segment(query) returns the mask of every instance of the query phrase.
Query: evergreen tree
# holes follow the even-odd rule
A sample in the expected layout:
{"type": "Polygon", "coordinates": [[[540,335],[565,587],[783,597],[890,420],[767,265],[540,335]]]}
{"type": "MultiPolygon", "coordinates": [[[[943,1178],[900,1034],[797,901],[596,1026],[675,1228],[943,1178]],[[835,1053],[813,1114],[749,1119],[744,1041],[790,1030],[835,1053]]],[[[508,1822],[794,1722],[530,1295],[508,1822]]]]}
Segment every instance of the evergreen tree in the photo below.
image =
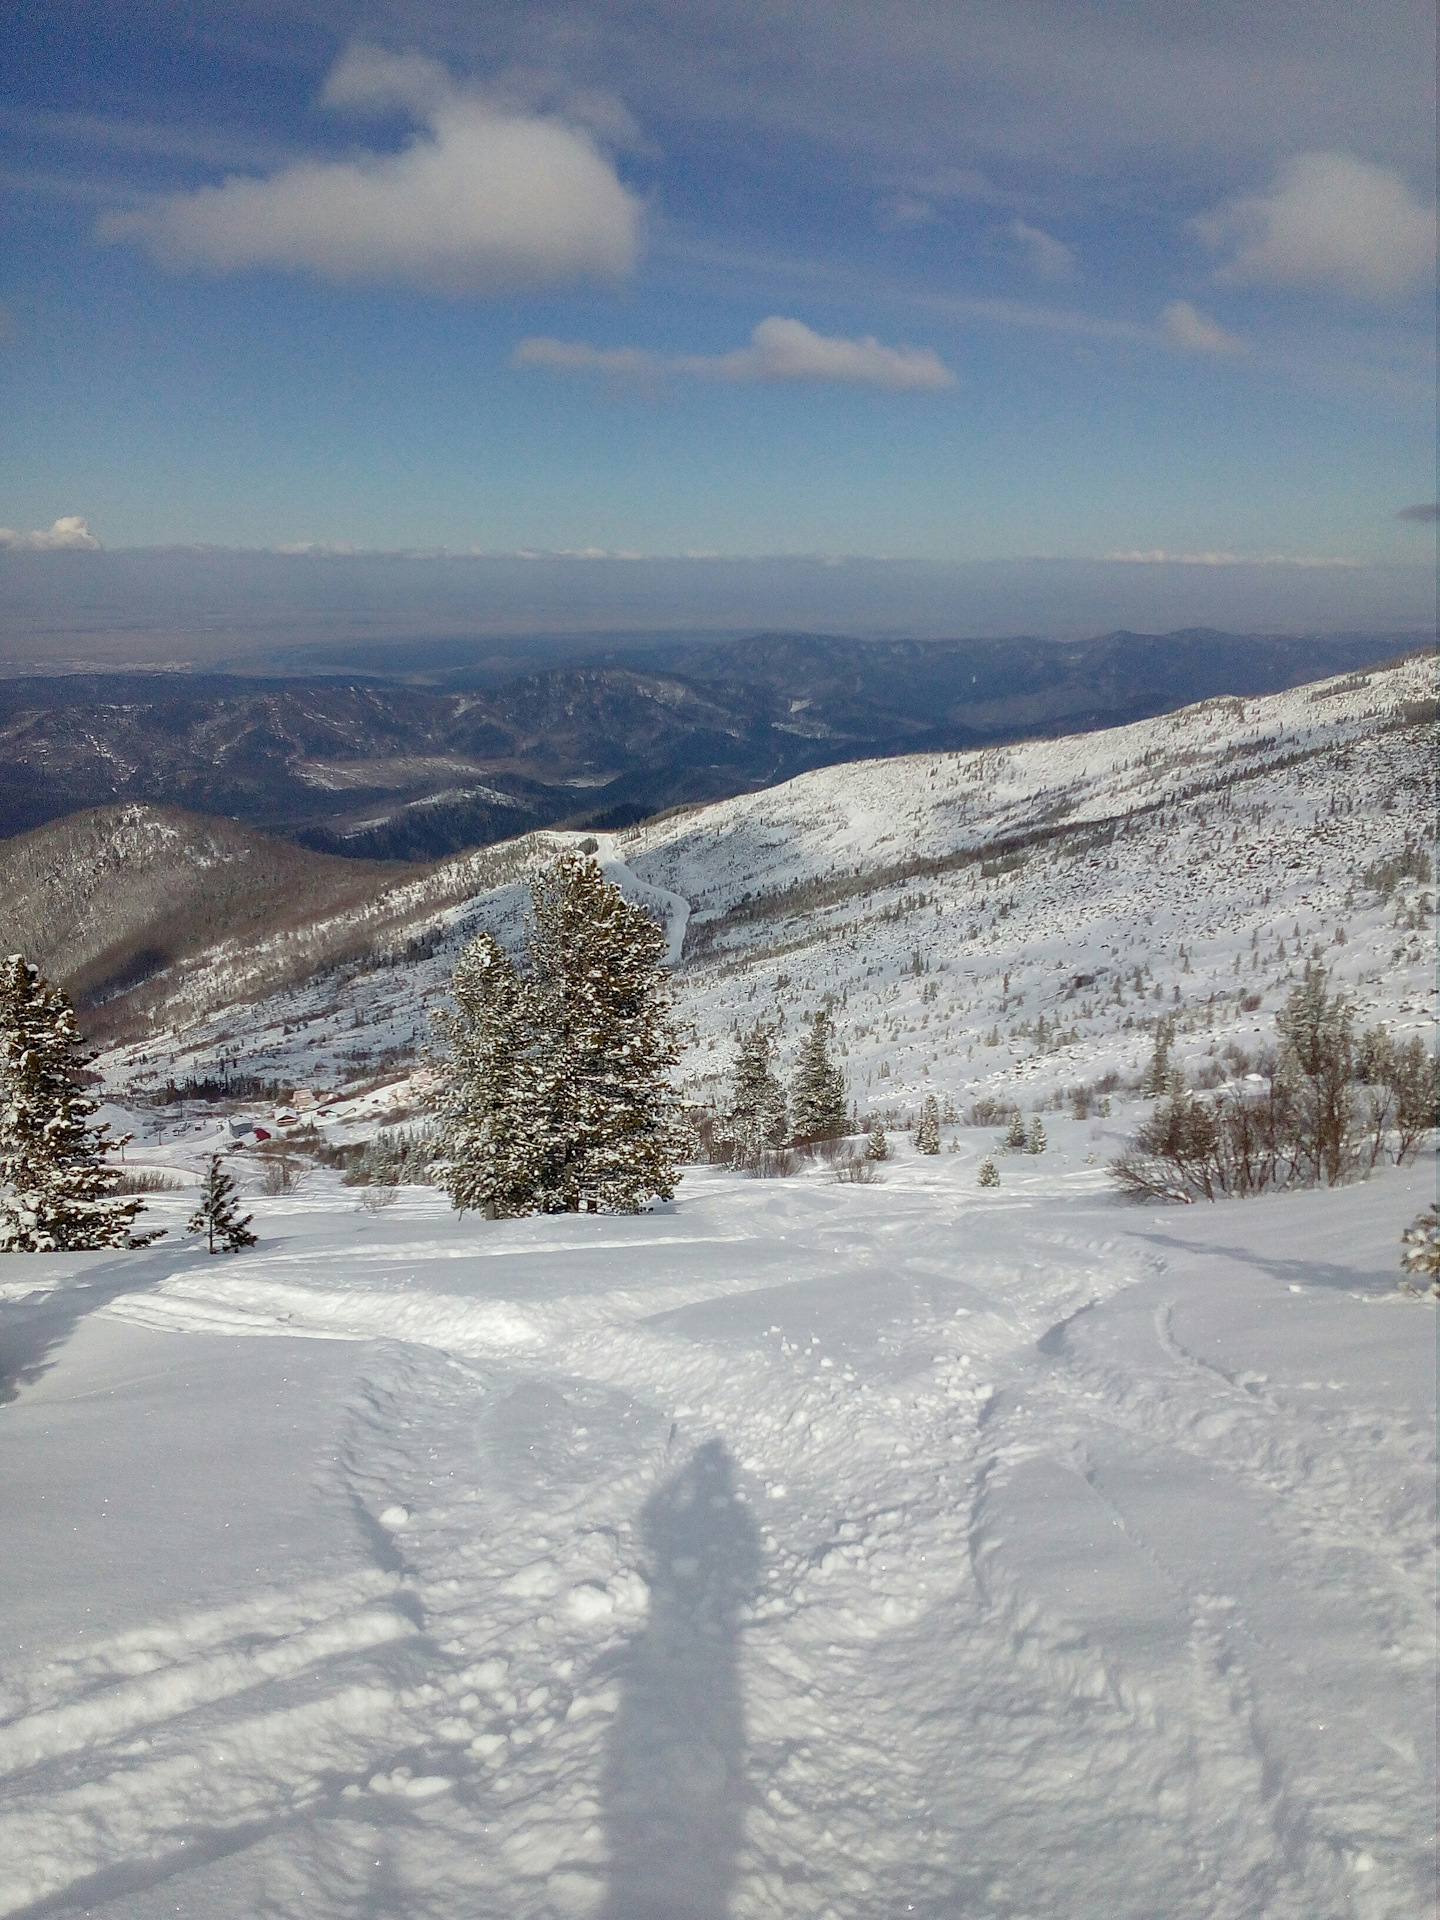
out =
{"type": "Polygon", "coordinates": [[[220,1154],[213,1154],[201,1190],[200,1202],[187,1224],[187,1232],[206,1234],[208,1253],[239,1250],[257,1244],[257,1236],[248,1230],[253,1215],[240,1216],[235,1201],[236,1181],[223,1170],[220,1154]]]}
{"type": "Polygon", "coordinates": [[[1026,1151],[1029,1143],[1023,1116],[1018,1108],[1012,1113],[1003,1144],[1009,1151],[1026,1151]]]}
{"type": "Polygon", "coordinates": [[[1174,1036],[1173,1023],[1160,1018],[1156,1023],[1154,1048],[1141,1082],[1141,1091],[1151,1097],[1158,1098],[1168,1091],[1170,1075],[1169,1055],[1174,1036]]]}
{"type": "Polygon", "coordinates": [[[801,1046],[792,1091],[792,1107],[795,1137],[803,1141],[837,1138],[844,1134],[847,1119],[846,1090],[843,1072],[828,1056],[833,1030],[828,1012],[822,1009],[813,1016],[810,1033],[801,1046]]]}
{"type": "Polygon", "coordinates": [[[435,1023],[450,1046],[443,1108],[447,1158],[442,1182],[456,1210],[475,1210],[490,1218],[516,1217],[536,1210],[541,1127],[531,1037],[537,1011],[528,983],[521,982],[508,955],[488,933],[481,933],[461,954],[452,980],[453,1010],[438,1014],[435,1023]]]}
{"type": "Polygon", "coordinates": [[[1040,1118],[1037,1114],[1032,1121],[1025,1142],[1025,1150],[1032,1155],[1044,1154],[1047,1143],[1047,1138],[1040,1118]]]}
{"type": "Polygon", "coordinates": [[[872,1161],[883,1162],[889,1158],[889,1149],[883,1125],[878,1119],[870,1130],[866,1150],[866,1158],[872,1161]]]}
{"type": "Polygon", "coordinates": [[[456,967],[454,1012],[438,1022],[450,1043],[445,1100],[450,1157],[445,1183],[455,1205],[502,1217],[539,1211],[637,1211],[648,1199],[672,1197],[683,1139],[668,1073],[679,1056],[663,962],[666,936],[646,912],[630,903],[591,860],[567,853],[534,881],[523,974],[488,935],[471,944],[456,967]]]}
{"type": "Polygon", "coordinates": [[[772,1069],[772,1030],[759,1021],[738,1039],[729,1104],[718,1130],[719,1136],[730,1148],[733,1164],[749,1169],[758,1165],[764,1150],[782,1145],[788,1132],[786,1096],[772,1069]]]}
{"type": "Polygon", "coordinates": [[[1402,1233],[1402,1267],[1405,1277],[1401,1284],[1408,1291],[1418,1293],[1428,1291],[1432,1296],[1440,1294],[1440,1221],[1433,1207],[1420,1215],[1402,1233]]]}
{"type": "Polygon", "coordinates": [[[933,1094],[925,1097],[915,1135],[915,1144],[918,1152],[929,1155],[938,1154],[940,1150],[939,1109],[937,1100],[933,1094]]]}
{"type": "Polygon", "coordinates": [[[0,1251],[34,1252],[144,1246],[161,1235],[131,1232],[142,1201],[115,1195],[122,1172],[109,1158],[125,1144],[124,1139],[110,1139],[108,1126],[90,1124],[98,1106],[81,1092],[78,1079],[88,1059],[81,1047],[69,997],[43,980],[36,966],[14,954],[0,966],[0,1251]]]}
{"type": "Polygon", "coordinates": [[[992,1159],[987,1158],[979,1167],[977,1177],[977,1182],[981,1187],[992,1188],[1000,1186],[1000,1175],[992,1159]]]}

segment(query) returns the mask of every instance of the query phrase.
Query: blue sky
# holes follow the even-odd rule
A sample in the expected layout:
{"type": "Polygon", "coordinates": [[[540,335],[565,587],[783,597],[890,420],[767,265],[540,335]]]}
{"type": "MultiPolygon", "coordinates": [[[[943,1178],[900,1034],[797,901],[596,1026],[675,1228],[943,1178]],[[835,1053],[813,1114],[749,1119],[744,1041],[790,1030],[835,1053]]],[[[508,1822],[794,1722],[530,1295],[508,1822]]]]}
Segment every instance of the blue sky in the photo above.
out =
{"type": "Polygon", "coordinates": [[[31,9],[6,27],[0,194],[5,429],[0,447],[0,521],[13,545],[97,538],[108,547],[170,545],[882,556],[960,562],[1043,557],[1422,563],[1434,556],[1434,479],[1432,15],[1425,5],[1248,4],[847,4],[379,5],[200,3],[31,9]]]}

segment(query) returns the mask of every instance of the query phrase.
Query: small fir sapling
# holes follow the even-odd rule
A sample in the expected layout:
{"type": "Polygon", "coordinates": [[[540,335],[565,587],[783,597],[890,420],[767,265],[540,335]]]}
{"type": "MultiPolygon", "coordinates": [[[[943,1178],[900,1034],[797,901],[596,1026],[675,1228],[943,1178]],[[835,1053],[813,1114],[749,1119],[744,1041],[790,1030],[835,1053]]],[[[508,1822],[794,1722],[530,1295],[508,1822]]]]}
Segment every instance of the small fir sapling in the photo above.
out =
{"type": "Polygon", "coordinates": [[[1010,1151],[1028,1151],[1028,1137],[1024,1117],[1017,1108],[1012,1115],[1004,1139],[1004,1147],[1010,1151]]]}
{"type": "Polygon", "coordinates": [[[925,1097],[915,1135],[916,1151],[929,1155],[939,1154],[940,1149],[939,1118],[938,1102],[933,1094],[925,1097]]]}
{"type": "Polygon", "coordinates": [[[866,1150],[866,1156],[869,1160],[878,1162],[886,1160],[891,1156],[883,1124],[877,1120],[869,1133],[866,1150]]]}
{"type": "Polygon", "coordinates": [[[1402,1289],[1408,1293],[1440,1297],[1440,1217],[1434,1207],[1418,1216],[1402,1234],[1402,1289]]]}
{"type": "Polygon", "coordinates": [[[1037,1114],[1032,1121],[1025,1140],[1025,1150],[1032,1155],[1042,1154],[1046,1149],[1047,1139],[1043,1125],[1037,1114]]]}
{"type": "Polygon", "coordinates": [[[987,1158],[980,1165],[977,1175],[977,1184],[982,1187],[991,1188],[1000,1186],[1000,1175],[992,1159],[987,1158]]]}
{"type": "Polygon", "coordinates": [[[220,1155],[212,1154],[201,1188],[200,1202],[187,1224],[187,1231],[206,1234],[208,1253],[235,1251],[257,1244],[257,1236],[248,1229],[253,1215],[240,1215],[235,1201],[236,1185],[235,1179],[224,1171],[220,1155]]]}

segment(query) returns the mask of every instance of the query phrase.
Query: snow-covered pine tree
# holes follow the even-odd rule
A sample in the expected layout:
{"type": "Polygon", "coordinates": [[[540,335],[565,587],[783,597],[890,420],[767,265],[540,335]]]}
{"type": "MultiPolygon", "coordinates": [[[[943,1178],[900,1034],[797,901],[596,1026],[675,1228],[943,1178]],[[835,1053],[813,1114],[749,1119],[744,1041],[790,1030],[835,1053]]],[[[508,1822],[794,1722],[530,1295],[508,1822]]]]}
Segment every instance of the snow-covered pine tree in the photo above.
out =
{"type": "Polygon", "coordinates": [[[915,1135],[915,1145],[918,1152],[929,1155],[938,1154],[940,1150],[939,1107],[935,1096],[931,1094],[925,1097],[915,1135]]]}
{"type": "Polygon", "coordinates": [[[443,1185],[457,1211],[475,1210],[492,1219],[528,1214],[536,1209],[541,1131],[530,1040],[538,1017],[528,985],[520,980],[508,955],[488,933],[481,933],[460,955],[452,981],[453,1008],[436,1015],[436,1025],[449,1046],[441,1114],[446,1149],[443,1185]]]}
{"type": "Polygon", "coordinates": [[[882,1121],[876,1120],[869,1134],[866,1150],[866,1158],[872,1161],[883,1162],[889,1158],[890,1152],[882,1121]]]}
{"type": "Polygon", "coordinates": [[[1418,1216],[1402,1233],[1402,1288],[1413,1293],[1428,1292],[1432,1295],[1440,1295],[1440,1220],[1435,1207],[1418,1216]]]}
{"type": "Polygon", "coordinates": [[[1167,1091],[1170,1074],[1169,1055],[1174,1036],[1173,1023],[1163,1018],[1156,1022],[1154,1048],[1141,1082],[1141,1092],[1157,1099],[1167,1091]]]}
{"type": "Polygon", "coordinates": [[[488,935],[466,948],[455,976],[455,1010],[437,1023],[450,1044],[445,1100],[450,1158],[445,1184],[455,1205],[502,1217],[539,1211],[636,1211],[650,1199],[672,1197],[684,1138],[669,1074],[679,1054],[663,960],[666,936],[647,913],[627,901],[591,860],[567,853],[532,883],[532,917],[522,974],[488,935]]]}
{"type": "Polygon", "coordinates": [[[533,921],[528,943],[531,987],[542,1022],[531,1038],[544,1148],[539,1167],[539,1210],[635,1212],[649,1199],[672,1197],[685,1138],[669,1073],[680,1055],[665,965],[666,934],[648,912],[628,901],[593,860],[566,853],[532,884],[533,921]]]}
{"type": "Polygon", "coordinates": [[[34,965],[16,953],[0,964],[0,1251],[35,1252],[144,1247],[161,1233],[135,1234],[131,1228],[144,1202],[115,1195],[122,1173],[109,1158],[125,1141],[109,1138],[108,1126],[90,1124],[98,1106],[83,1095],[78,1078],[88,1059],[80,1044],[72,1006],[64,990],[50,987],[34,965]]]}
{"type": "Polygon", "coordinates": [[[787,1104],[784,1091],[774,1073],[772,1063],[773,1029],[758,1021],[738,1038],[728,1106],[717,1129],[718,1137],[729,1147],[733,1164],[748,1169],[758,1165],[764,1150],[782,1145],[788,1132],[787,1104]]]}
{"type": "Polygon", "coordinates": [[[791,1103],[795,1138],[802,1141],[838,1138],[844,1134],[847,1120],[846,1090],[843,1072],[828,1056],[833,1030],[828,1012],[821,1008],[813,1017],[809,1034],[802,1044],[794,1078],[791,1103]]]}
{"type": "Polygon", "coordinates": [[[1028,1138],[1023,1116],[1017,1107],[1011,1116],[1004,1139],[1006,1149],[1012,1151],[1026,1151],[1028,1138]]]}
{"type": "Polygon", "coordinates": [[[1025,1150],[1032,1155],[1043,1154],[1046,1149],[1047,1139],[1041,1119],[1037,1114],[1032,1121],[1025,1140],[1025,1150]]]}
{"type": "Polygon", "coordinates": [[[235,1179],[224,1171],[220,1154],[212,1154],[200,1192],[200,1202],[187,1224],[187,1232],[206,1234],[209,1254],[239,1250],[257,1244],[257,1237],[249,1228],[253,1214],[240,1215],[235,1199],[237,1189],[235,1179]]]}
{"type": "Polygon", "coordinates": [[[991,1188],[1000,1186],[1000,1175],[992,1159],[987,1158],[980,1165],[977,1175],[977,1184],[983,1187],[991,1188]]]}

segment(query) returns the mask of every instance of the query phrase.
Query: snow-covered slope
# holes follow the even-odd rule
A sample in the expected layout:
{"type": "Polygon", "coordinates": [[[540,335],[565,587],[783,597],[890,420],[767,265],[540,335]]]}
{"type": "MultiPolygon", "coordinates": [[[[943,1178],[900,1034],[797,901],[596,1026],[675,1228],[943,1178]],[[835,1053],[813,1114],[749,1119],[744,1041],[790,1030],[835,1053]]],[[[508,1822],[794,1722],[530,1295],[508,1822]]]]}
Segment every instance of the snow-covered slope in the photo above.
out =
{"type": "MultiPolygon", "coordinates": [[[[843,768],[601,840],[607,870],[666,920],[690,1042],[682,1070],[692,1099],[720,1093],[736,1027],[764,1016],[790,1052],[805,1014],[828,999],[856,1107],[902,1121],[931,1090],[966,1117],[985,1099],[1048,1107],[1046,1152],[1002,1156],[999,1188],[977,1186],[995,1128],[946,1122],[942,1155],[922,1158],[902,1131],[877,1184],[840,1183],[822,1160],[783,1182],[689,1168],[675,1201],[646,1216],[489,1222],[454,1215],[432,1189],[349,1190],[321,1167],[275,1197],[240,1151],[260,1246],[213,1260],[183,1235],[192,1191],[153,1196],[170,1238],[141,1253],[10,1258],[0,1282],[0,1915],[203,1920],[672,1920],[1428,1920],[1434,1909],[1434,1304],[1396,1293],[1400,1229],[1434,1196],[1435,1150],[1350,1188],[1167,1211],[1122,1202],[1104,1173],[1139,1108],[1126,1092],[1163,1016],[1194,1079],[1241,1072],[1306,958],[1320,954],[1374,1018],[1434,1040],[1432,665],[1056,743],[843,768]]],[[[366,1133],[420,1092],[406,1076],[459,947],[482,924],[518,936],[528,872],[556,843],[540,836],[429,877],[348,960],[322,917],[315,947],[216,950],[173,978],[153,1033],[105,1060],[112,1090],[233,1068],[346,1096],[317,1116],[339,1138],[366,1133]],[[274,990],[307,950],[333,955],[322,977],[274,990]]],[[[130,1167],[187,1183],[230,1138],[214,1108],[195,1101],[136,1110],[130,1167]]]]}
{"type": "MultiPolygon", "coordinates": [[[[1008,1161],[998,1193],[975,1187],[982,1133],[936,1161],[901,1153],[881,1186],[839,1186],[824,1169],[783,1184],[693,1171],[674,1205],[637,1219],[460,1220],[425,1189],[373,1214],[320,1174],[302,1195],[256,1200],[259,1248],[216,1260],[191,1247],[6,1263],[10,1344],[28,1354],[32,1382],[0,1414],[0,1913],[288,1920],[636,1920],[642,1915],[761,1919],[1428,1920],[1433,1779],[1433,1309],[1394,1292],[1398,1228],[1433,1191],[1434,1160],[1348,1190],[1161,1213],[1120,1206],[1085,1159],[1112,1141],[1062,1119],[1040,1161],[1008,1161]]],[[[186,1197],[157,1202],[178,1228],[186,1197]]]]}
{"type": "MultiPolygon", "coordinates": [[[[930,1090],[961,1110],[978,1096],[1020,1086],[1027,1105],[1140,1064],[1160,1014],[1177,1025],[1177,1058],[1221,1065],[1225,1045],[1248,1053],[1273,1035],[1273,1013],[1306,957],[1319,952],[1375,1015],[1401,1030],[1433,1019],[1432,884],[1417,877],[1434,854],[1433,658],[1255,701],[1218,701],[1118,730],[973,754],[929,755],[822,770],[769,790],[601,838],[606,868],[683,938],[682,1009],[695,1034],[683,1071],[694,1099],[718,1096],[737,1024],[762,1016],[778,1023],[782,1059],[794,1048],[800,1020],[828,995],[855,1104],[903,1121],[930,1090]]],[[[209,1074],[221,1060],[302,1086],[407,1070],[462,943],[482,925],[518,937],[528,875],[562,837],[538,835],[477,856],[474,882],[505,881],[434,911],[419,897],[384,968],[370,957],[284,992],[263,994],[276,957],[225,950],[187,976],[149,1038],[106,1061],[114,1085],[209,1074]]],[[[444,867],[424,882],[442,899],[466,892],[444,867]]]]}

